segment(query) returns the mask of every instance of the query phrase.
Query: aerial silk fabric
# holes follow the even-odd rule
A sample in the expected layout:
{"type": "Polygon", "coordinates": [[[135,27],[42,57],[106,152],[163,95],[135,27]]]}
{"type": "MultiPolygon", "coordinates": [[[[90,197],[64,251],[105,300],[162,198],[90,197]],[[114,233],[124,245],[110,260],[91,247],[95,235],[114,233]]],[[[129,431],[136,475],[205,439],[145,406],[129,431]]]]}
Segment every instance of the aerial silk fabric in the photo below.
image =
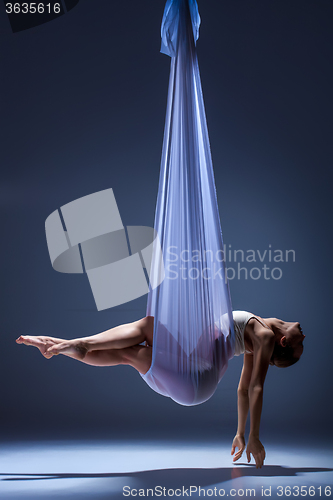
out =
{"type": "MultiPolygon", "coordinates": [[[[234,354],[235,343],[231,303],[225,269],[222,237],[205,112],[196,50],[200,21],[196,0],[168,0],[165,7],[161,30],[162,42],[161,51],[171,57],[171,66],[165,127],[159,184],[154,226],[160,239],[165,275],[164,279],[158,287],[149,290],[147,306],[147,316],[154,316],[154,328],[152,362],[150,370],[142,377],[153,390],[183,405],[194,405],[202,403],[212,396],[228,365],[228,361],[234,354]]],[[[158,252],[153,255],[151,273],[160,265],[160,256],[158,252]]]]}

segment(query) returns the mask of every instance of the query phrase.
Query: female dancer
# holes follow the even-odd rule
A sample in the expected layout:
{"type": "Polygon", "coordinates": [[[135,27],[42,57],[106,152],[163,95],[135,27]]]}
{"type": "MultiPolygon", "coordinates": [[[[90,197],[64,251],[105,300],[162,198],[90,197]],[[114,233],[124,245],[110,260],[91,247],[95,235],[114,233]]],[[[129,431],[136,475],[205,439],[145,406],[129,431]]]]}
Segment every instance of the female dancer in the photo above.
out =
{"type": "MultiPolygon", "coordinates": [[[[236,435],[233,441],[231,453],[234,457],[232,461],[237,461],[242,455],[245,448],[244,432],[248,414],[250,410],[250,432],[246,452],[249,463],[252,454],[255,460],[257,468],[262,467],[265,457],[265,450],[259,438],[259,431],[263,397],[263,388],[267,370],[270,364],[280,367],[290,366],[299,360],[303,351],[303,342],[304,336],[299,323],[286,322],[276,318],[263,318],[244,311],[233,311],[233,317],[236,342],[235,355],[244,354],[244,363],[238,387],[238,426],[236,435]]],[[[45,358],[49,359],[55,355],[62,354],[90,365],[101,366],[130,365],[141,374],[147,373],[151,365],[153,340],[154,319],[151,315],[134,322],[119,326],[92,336],[70,340],[41,336],[20,336],[15,342],[37,347],[45,358]]]]}

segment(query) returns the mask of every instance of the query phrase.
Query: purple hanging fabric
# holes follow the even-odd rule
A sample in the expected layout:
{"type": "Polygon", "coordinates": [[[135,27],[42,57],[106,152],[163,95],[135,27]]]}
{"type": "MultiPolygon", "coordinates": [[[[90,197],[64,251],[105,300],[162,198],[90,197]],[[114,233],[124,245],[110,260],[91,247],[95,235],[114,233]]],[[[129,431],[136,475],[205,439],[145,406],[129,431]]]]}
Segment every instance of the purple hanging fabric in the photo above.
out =
{"type": "MultiPolygon", "coordinates": [[[[162,52],[171,56],[171,66],[163,147],[155,221],[155,228],[160,238],[166,277],[157,288],[149,291],[147,309],[147,315],[154,317],[153,359],[150,370],[142,377],[153,390],[183,405],[194,405],[204,402],[212,396],[228,365],[228,361],[234,354],[235,343],[230,295],[225,273],[223,246],[210,148],[195,43],[197,39],[200,22],[196,0],[167,0],[162,25],[162,52]]],[[[153,256],[152,269],[158,266],[159,253],[153,256]]]]}

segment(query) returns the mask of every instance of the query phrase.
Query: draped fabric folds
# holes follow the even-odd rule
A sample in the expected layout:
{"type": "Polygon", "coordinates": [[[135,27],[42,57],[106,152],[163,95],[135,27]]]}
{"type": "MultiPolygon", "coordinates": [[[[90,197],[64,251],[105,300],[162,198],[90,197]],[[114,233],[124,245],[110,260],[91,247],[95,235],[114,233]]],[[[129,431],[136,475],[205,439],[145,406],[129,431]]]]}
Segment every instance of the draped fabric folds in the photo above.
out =
{"type": "MultiPolygon", "coordinates": [[[[195,43],[198,37],[200,21],[196,0],[167,0],[162,23],[162,44],[161,51],[171,57],[171,66],[165,127],[155,222],[155,227],[161,244],[165,274],[164,281],[157,287],[148,291],[147,316],[154,316],[153,360],[150,370],[142,376],[151,388],[183,405],[194,405],[204,402],[212,396],[234,353],[234,335],[230,295],[225,273],[223,245],[208,134],[195,43]]],[[[160,256],[157,252],[153,255],[152,268],[157,267],[160,256]]]]}

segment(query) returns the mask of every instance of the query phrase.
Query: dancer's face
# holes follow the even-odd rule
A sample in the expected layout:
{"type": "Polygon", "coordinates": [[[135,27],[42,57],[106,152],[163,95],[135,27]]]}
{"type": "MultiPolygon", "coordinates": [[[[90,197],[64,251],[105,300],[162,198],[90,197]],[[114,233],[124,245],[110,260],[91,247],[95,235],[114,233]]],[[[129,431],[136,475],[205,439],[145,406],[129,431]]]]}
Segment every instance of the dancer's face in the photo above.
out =
{"type": "Polygon", "coordinates": [[[288,326],[286,332],[286,337],[289,345],[294,348],[294,356],[300,358],[303,352],[303,340],[305,336],[302,331],[302,329],[300,325],[300,323],[296,322],[294,323],[288,323],[288,326]]]}

